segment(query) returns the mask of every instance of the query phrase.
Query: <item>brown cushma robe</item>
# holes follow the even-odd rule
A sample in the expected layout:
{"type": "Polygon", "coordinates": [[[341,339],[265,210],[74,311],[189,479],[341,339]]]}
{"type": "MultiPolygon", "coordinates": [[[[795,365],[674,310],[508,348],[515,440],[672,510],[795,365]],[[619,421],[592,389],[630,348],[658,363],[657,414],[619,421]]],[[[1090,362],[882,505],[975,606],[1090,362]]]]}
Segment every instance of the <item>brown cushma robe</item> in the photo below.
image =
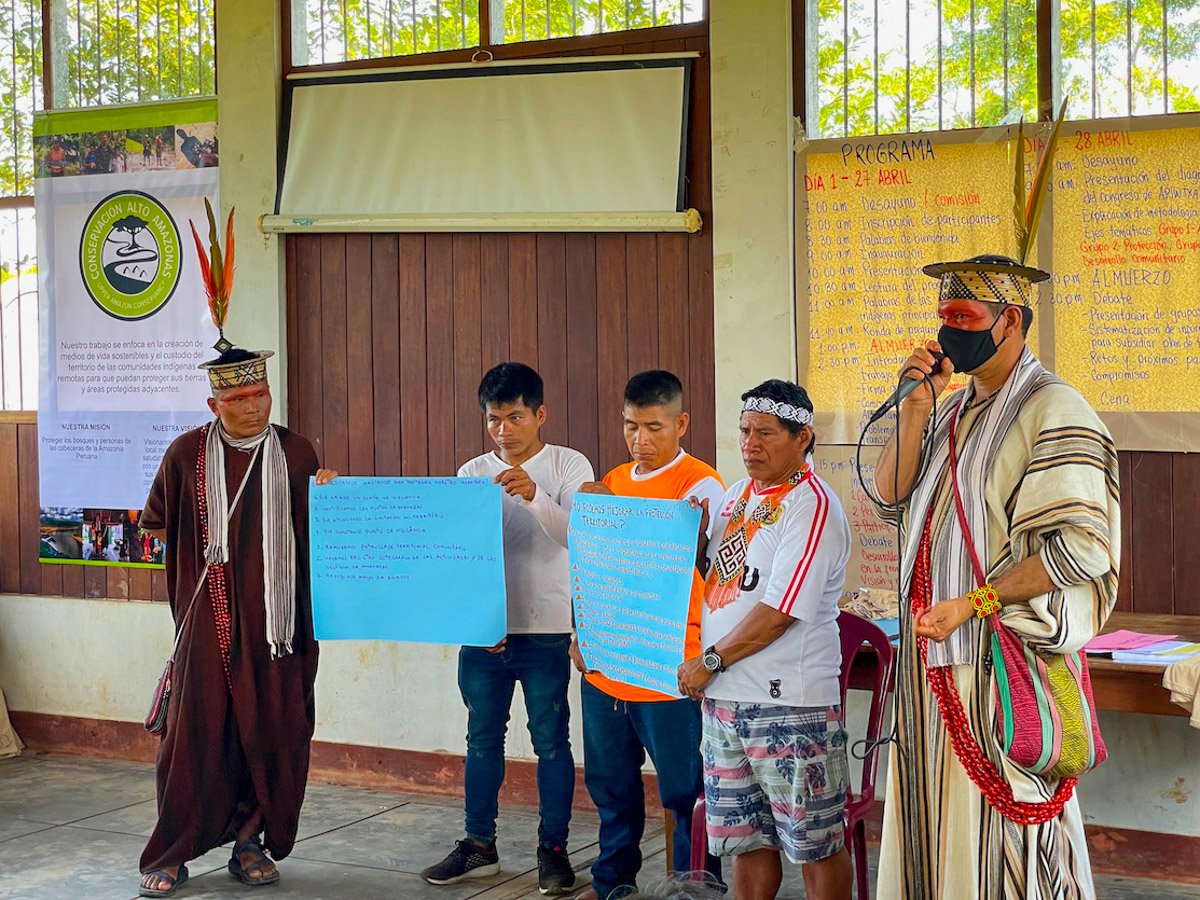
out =
{"type": "MultiPolygon", "coordinates": [[[[142,873],[187,862],[228,841],[257,807],[265,819],[265,844],[276,860],[288,856],[294,844],[306,782],[315,717],[313,689],[319,652],[313,633],[309,575],[308,508],[309,478],[318,471],[317,457],[308,439],[274,425],[287,459],[297,554],[294,654],[272,661],[266,635],[263,583],[261,451],[229,524],[227,580],[231,620],[231,697],[222,666],[211,601],[207,589],[201,592],[179,642],[166,730],[157,754],[158,822],[139,863],[142,873]]],[[[182,435],[167,449],[140,521],[143,528],[167,530],[166,570],[170,603],[176,622],[184,617],[203,567],[204,551],[198,520],[196,462],[203,431],[196,429],[182,435]]],[[[228,501],[234,498],[252,456],[224,445],[228,501]]]]}

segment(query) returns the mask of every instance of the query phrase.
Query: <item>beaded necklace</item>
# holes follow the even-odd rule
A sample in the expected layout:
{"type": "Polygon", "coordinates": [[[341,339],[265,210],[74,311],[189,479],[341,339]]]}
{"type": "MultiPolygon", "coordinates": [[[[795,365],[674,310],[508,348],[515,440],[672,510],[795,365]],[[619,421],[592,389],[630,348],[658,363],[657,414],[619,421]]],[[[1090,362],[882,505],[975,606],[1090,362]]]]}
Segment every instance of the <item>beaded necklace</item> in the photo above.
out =
{"type": "MultiPolygon", "coordinates": [[[[230,666],[231,620],[228,600],[225,563],[210,563],[207,568],[208,591],[213,610],[218,642],[227,685],[232,690],[230,666]]],[[[208,424],[202,434],[197,459],[196,477],[198,509],[203,546],[207,546],[209,537],[208,510],[206,495],[206,443],[207,429],[215,426],[208,424]]]]}
{"type": "MultiPolygon", "coordinates": [[[[970,778],[986,799],[1005,819],[1019,825],[1039,825],[1058,817],[1073,794],[1077,779],[1072,777],[1060,781],[1053,796],[1045,802],[1016,801],[1011,788],[980,746],[971,730],[960,696],[950,676],[950,667],[927,665],[927,640],[918,636],[917,645],[931,691],[934,695],[954,752],[970,778]]],[[[911,593],[911,608],[914,622],[932,603],[931,553],[932,510],[925,524],[914,565],[911,593]]]]}
{"type": "Polygon", "coordinates": [[[717,610],[733,602],[740,592],[749,544],[761,525],[778,522],[778,512],[783,501],[793,489],[812,475],[806,463],[754,509],[747,524],[744,520],[754,482],[751,478],[732,510],[706,581],[705,601],[710,610],[717,610]]]}

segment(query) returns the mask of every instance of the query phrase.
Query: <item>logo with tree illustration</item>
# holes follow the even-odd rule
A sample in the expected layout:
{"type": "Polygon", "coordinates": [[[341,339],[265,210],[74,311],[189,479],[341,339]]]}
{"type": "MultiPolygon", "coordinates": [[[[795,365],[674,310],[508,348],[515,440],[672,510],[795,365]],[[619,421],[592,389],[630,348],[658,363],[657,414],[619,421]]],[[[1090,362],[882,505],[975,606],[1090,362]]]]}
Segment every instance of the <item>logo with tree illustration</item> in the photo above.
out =
{"type": "Polygon", "coordinates": [[[178,284],[180,273],[180,236],[174,221],[167,209],[153,196],[139,191],[123,191],[108,196],[94,208],[83,226],[80,249],[80,264],[84,285],[90,297],[106,313],[121,320],[139,320],[155,314],[170,300],[178,284]]]}

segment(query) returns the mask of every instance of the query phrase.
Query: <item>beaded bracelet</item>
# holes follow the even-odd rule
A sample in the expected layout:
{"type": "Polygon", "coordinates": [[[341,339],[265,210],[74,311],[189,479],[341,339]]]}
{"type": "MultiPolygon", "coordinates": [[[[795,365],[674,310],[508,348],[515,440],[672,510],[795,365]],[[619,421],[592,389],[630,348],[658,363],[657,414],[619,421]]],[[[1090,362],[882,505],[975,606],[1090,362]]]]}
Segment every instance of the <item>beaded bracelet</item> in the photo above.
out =
{"type": "Polygon", "coordinates": [[[989,583],[970,592],[966,595],[973,605],[979,618],[985,618],[999,611],[1002,605],[994,587],[989,583]]]}

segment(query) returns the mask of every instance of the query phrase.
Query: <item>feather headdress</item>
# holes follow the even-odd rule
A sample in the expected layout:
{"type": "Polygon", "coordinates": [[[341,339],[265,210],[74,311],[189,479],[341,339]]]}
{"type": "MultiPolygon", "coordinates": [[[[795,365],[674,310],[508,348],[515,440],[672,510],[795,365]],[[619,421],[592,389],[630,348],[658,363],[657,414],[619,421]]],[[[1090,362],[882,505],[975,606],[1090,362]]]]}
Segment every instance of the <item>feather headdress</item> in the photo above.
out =
{"type": "Polygon", "coordinates": [[[211,318],[219,333],[219,340],[213,345],[220,355],[216,358],[200,365],[208,374],[211,386],[215,390],[238,387],[263,382],[267,380],[266,361],[274,354],[271,350],[252,351],[235,347],[224,335],[224,327],[228,316],[235,269],[235,248],[233,228],[234,213],[231,208],[225,227],[225,246],[223,252],[218,236],[217,225],[211,204],[206,197],[205,204],[209,229],[209,249],[206,251],[194,222],[190,222],[211,318]]]}
{"type": "Polygon", "coordinates": [[[225,229],[225,250],[223,254],[219,241],[215,217],[210,201],[206,197],[204,201],[209,227],[209,250],[207,254],[194,223],[189,220],[197,251],[211,318],[219,333],[220,339],[214,347],[220,353],[225,353],[234,346],[224,338],[223,331],[228,315],[235,268],[235,248],[233,226],[234,209],[230,210],[225,229]]]}
{"type": "Polygon", "coordinates": [[[1014,195],[1013,218],[1017,249],[1016,259],[1021,265],[1025,265],[1030,251],[1034,244],[1048,186],[1052,176],[1054,155],[1058,137],[1065,114],[1068,99],[1064,97],[1048,142],[1042,151],[1034,172],[1027,196],[1024,185],[1024,156],[1023,119],[1018,125],[1014,153],[1014,174],[1013,187],[1014,195]]]}
{"type": "Polygon", "coordinates": [[[1018,124],[1014,149],[1013,198],[1011,213],[1017,248],[1016,258],[992,254],[979,255],[963,261],[934,263],[923,268],[924,273],[940,280],[939,301],[962,299],[1023,306],[1027,328],[1032,320],[1036,291],[1033,285],[1050,279],[1049,273],[1027,265],[1027,259],[1034,245],[1045,198],[1051,177],[1055,147],[1065,114],[1066,103],[1064,99],[1049,139],[1038,160],[1028,194],[1025,189],[1023,120],[1018,124]]]}

